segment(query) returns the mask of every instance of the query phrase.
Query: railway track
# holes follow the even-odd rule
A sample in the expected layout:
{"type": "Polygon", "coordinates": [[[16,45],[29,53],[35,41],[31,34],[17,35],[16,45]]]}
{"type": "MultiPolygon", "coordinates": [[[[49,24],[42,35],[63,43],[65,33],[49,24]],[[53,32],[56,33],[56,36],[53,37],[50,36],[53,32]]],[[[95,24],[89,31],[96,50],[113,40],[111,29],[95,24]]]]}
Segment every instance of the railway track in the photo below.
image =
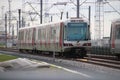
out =
{"type": "MultiPolygon", "coordinates": [[[[114,55],[113,57],[111,56],[107,56],[107,58],[105,58],[105,54],[102,58],[101,54],[99,58],[99,55],[96,56],[98,57],[93,56],[92,58],[92,56],[88,57],[83,58],[85,59],[75,58],[62,58],[57,56],[56,58],[58,59],[69,60],[74,61],[87,63],[94,64],[107,67],[118,69],[120,69],[120,61],[115,60],[115,59],[114,55]],[[113,58],[113,59],[112,60],[112,58],[113,58]]],[[[17,49],[9,48],[0,48],[0,50],[7,51],[20,53],[17,49]]],[[[42,55],[44,54],[40,55],[40,53],[39,56],[49,57],[53,57],[50,55],[42,55]]],[[[35,55],[34,54],[31,54],[31,55],[35,55]]],[[[38,55],[39,54],[35,54],[36,55],[38,55]]]]}
{"type": "Polygon", "coordinates": [[[85,57],[85,59],[76,59],[76,61],[79,61],[93,64],[100,65],[108,67],[120,69],[120,61],[110,60],[106,59],[92,58],[85,57]]]}

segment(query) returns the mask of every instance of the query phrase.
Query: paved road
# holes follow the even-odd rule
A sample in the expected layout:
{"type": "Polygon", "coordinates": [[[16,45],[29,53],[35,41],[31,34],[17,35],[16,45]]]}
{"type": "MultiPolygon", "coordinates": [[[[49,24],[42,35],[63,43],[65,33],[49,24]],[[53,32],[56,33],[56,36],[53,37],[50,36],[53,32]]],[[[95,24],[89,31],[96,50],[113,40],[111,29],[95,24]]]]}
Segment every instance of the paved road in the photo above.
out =
{"type": "Polygon", "coordinates": [[[72,66],[65,65],[57,66],[53,65],[49,68],[43,68],[28,70],[29,69],[25,70],[21,71],[23,70],[16,71],[18,70],[4,72],[0,73],[0,80],[118,80],[120,79],[120,75],[119,72],[114,73],[110,73],[102,71],[98,71],[88,70],[80,68],[79,68],[72,66]],[[63,66],[65,67],[60,67],[63,66]]]}
{"type": "Polygon", "coordinates": [[[51,63],[51,67],[49,68],[43,68],[27,70],[19,70],[18,72],[18,70],[3,72],[0,73],[0,80],[119,80],[120,78],[120,71],[114,71],[112,72],[100,70],[96,71],[98,70],[92,70],[78,67],[72,66],[65,64],[59,63],[48,61],[46,62],[51,63]]]}

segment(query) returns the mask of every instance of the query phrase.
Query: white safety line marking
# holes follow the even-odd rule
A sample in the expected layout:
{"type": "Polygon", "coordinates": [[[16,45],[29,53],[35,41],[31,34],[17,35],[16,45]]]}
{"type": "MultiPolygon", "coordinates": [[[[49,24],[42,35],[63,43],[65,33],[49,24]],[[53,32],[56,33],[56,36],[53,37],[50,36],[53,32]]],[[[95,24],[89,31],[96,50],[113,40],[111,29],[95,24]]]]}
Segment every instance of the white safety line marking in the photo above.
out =
{"type": "Polygon", "coordinates": [[[50,64],[51,66],[56,67],[60,69],[62,69],[69,72],[73,73],[78,74],[85,77],[91,78],[92,77],[88,75],[77,71],[68,69],[63,67],[52,64],[50,64]]]}

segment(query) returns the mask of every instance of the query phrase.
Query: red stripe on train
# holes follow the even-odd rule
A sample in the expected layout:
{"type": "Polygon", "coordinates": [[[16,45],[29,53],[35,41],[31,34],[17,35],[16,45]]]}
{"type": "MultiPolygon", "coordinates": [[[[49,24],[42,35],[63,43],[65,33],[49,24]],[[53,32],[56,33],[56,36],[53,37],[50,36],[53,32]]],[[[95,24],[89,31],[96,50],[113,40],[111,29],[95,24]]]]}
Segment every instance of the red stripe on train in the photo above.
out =
{"type": "Polygon", "coordinates": [[[62,46],[62,42],[63,44],[62,38],[63,32],[62,34],[63,26],[63,22],[61,22],[60,25],[60,33],[59,44],[61,48],[62,46]]]}

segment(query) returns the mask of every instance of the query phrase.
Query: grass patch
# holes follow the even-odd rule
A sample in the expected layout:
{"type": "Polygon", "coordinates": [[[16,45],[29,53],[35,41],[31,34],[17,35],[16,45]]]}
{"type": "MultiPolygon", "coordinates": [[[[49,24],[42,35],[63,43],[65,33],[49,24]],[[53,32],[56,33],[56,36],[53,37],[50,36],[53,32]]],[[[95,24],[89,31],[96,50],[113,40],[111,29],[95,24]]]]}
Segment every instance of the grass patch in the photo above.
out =
{"type": "Polygon", "coordinates": [[[1,54],[0,55],[0,62],[1,62],[9,60],[16,59],[17,57],[9,55],[1,54]]]}

